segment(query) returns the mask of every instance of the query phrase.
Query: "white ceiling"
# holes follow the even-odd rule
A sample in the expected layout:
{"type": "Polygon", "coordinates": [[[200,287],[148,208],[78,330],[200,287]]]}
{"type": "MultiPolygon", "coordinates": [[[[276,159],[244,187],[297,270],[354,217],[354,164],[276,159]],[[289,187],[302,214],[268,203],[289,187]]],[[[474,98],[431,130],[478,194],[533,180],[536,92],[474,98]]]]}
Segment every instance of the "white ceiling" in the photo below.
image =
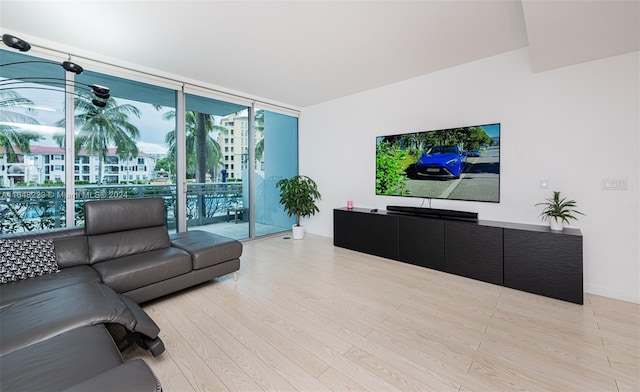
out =
{"type": "Polygon", "coordinates": [[[529,46],[533,71],[538,72],[639,50],[639,31],[640,9],[638,0],[616,0],[566,1],[558,0],[380,1],[57,1],[1,0],[0,5],[0,25],[3,31],[19,33],[33,44],[54,42],[59,46],[97,54],[116,63],[134,64],[167,75],[174,75],[300,108],[524,47],[529,46]]]}

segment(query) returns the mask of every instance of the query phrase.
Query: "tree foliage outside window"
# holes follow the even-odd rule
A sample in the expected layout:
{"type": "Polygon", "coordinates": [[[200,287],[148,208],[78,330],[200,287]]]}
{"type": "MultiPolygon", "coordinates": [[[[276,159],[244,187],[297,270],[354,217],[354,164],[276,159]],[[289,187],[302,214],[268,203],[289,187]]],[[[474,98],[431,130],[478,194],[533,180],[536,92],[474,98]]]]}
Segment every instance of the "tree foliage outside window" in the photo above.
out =
{"type": "MultiPolygon", "coordinates": [[[[222,161],[223,155],[221,147],[212,135],[215,130],[223,134],[228,134],[228,129],[214,123],[214,119],[213,115],[191,111],[187,111],[185,120],[186,130],[186,166],[187,178],[192,178],[199,182],[206,182],[206,173],[208,173],[213,177],[219,167],[223,167],[224,163],[222,161]]],[[[166,158],[170,165],[167,171],[175,174],[176,150],[177,146],[176,141],[176,130],[174,129],[166,134],[165,143],[169,146],[167,158],[166,158]]],[[[174,120],[176,115],[176,111],[170,111],[163,114],[163,119],[168,120],[174,120]]],[[[155,169],[160,169],[157,165],[155,169]]]]}
{"type": "Polygon", "coordinates": [[[11,124],[24,124],[37,125],[38,121],[33,117],[23,112],[24,108],[33,105],[33,101],[26,98],[14,91],[4,89],[0,91],[0,148],[4,148],[4,154],[6,154],[6,163],[18,162],[18,153],[30,153],[30,142],[40,140],[43,137],[33,132],[27,131],[11,124]]]}
{"type": "MultiPolygon", "coordinates": [[[[140,119],[140,111],[136,106],[129,104],[120,104],[113,98],[107,99],[105,107],[96,107],[91,101],[91,97],[85,93],[80,93],[74,101],[75,108],[74,117],[74,125],[80,128],[74,139],[76,159],[81,149],[85,149],[90,154],[94,154],[100,156],[98,184],[102,184],[103,178],[103,165],[107,160],[110,145],[116,146],[116,155],[121,159],[138,156],[139,152],[136,142],[140,135],[140,130],[129,121],[129,114],[140,119]]],[[[53,136],[61,148],[64,146],[64,135],[53,136]]],[[[62,128],[65,124],[65,118],[56,123],[62,128]]]]}

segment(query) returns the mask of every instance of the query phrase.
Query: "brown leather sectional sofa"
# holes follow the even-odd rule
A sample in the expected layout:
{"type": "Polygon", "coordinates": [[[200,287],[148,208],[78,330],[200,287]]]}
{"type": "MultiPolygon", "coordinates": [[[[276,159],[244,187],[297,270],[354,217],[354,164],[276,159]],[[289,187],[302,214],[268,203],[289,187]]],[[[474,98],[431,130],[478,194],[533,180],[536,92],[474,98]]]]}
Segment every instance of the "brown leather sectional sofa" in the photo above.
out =
{"type": "MultiPolygon", "coordinates": [[[[93,391],[134,390],[161,391],[160,383],[143,360],[125,362],[119,352],[133,342],[157,355],[164,351],[158,327],[138,304],[239,270],[242,244],[238,241],[202,231],[168,234],[165,224],[166,215],[163,199],[159,198],[89,201],[85,205],[85,227],[44,232],[0,236],[0,246],[8,247],[51,243],[59,272],[24,278],[0,285],[0,390],[93,391]]],[[[0,273],[11,276],[12,254],[5,247],[0,273]]],[[[46,249],[29,249],[37,259],[46,253],[46,249]]],[[[33,270],[27,267],[27,275],[33,270]]]]}

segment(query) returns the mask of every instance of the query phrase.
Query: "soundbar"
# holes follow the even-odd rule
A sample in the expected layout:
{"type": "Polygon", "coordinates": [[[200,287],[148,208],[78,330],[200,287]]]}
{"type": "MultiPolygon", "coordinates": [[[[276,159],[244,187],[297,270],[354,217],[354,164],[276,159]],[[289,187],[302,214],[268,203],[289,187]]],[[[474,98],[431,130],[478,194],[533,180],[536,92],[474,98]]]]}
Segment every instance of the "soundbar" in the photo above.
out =
{"type": "Polygon", "coordinates": [[[418,207],[400,206],[390,206],[392,205],[386,207],[388,212],[425,217],[429,217],[447,219],[452,219],[472,221],[478,221],[478,213],[474,212],[438,209],[418,207]]]}

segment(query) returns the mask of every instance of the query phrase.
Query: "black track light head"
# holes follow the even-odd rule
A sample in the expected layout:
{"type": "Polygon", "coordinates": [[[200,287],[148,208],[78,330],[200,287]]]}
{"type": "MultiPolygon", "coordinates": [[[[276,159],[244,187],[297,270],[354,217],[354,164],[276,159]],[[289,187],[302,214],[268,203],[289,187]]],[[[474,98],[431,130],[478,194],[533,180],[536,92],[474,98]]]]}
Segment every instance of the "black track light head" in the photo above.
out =
{"type": "Polygon", "coordinates": [[[106,102],[97,100],[98,99],[93,99],[92,101],[93,105],[98,106],[96,107],[104,108],[106,106],[106,102]]]}
{"type": "Polygon", "coordinates": [[[71,72],[76,74],[80,74],[83,72],[83,68],[81,66],[69,61],[63,61],[61,65],[66,71],[71,72]]]}
{"type": "Polygon", "coordinates": [[[27,52],[31,49],[31,45],[27,42],[19,38],[9,34],[2,34],[2,40],[5,45],[23,52],[27,52]]]}
{"type": "Polygon", "coordinates": [[[110,89],[107,87],[95,84],[94,84],[87,86],[90,87],[91,87],[96,94],[108,94],[110,93],[110,89]]]}
{"type": "Polygon", "coordinates": [[[110,98],[110,94],[106,93],[107,94],[98,93],[100,92],[93,91],[94,95],[98,97],[99,98],[104,99],[108,99],[110,98]]]}

